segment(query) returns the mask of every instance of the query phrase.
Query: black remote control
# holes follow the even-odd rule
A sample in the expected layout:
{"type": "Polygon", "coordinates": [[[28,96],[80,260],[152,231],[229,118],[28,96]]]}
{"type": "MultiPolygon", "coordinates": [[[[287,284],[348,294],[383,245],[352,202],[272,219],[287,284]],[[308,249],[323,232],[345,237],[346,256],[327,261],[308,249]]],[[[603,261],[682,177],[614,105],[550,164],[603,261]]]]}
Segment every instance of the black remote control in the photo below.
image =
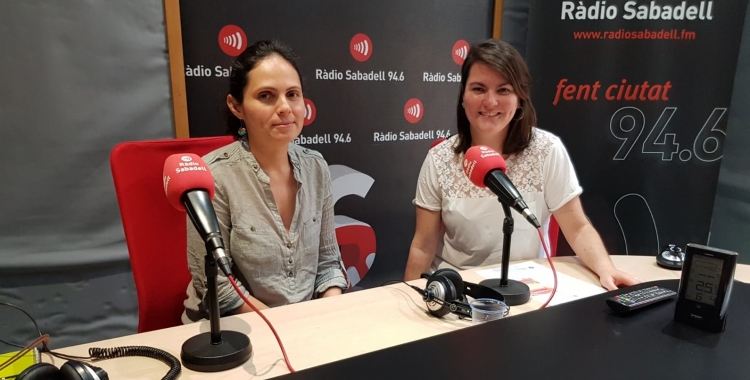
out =
{"type": "Polygon", "coordinates": [[[607,305],[613,310],[618,313],[625,313],[662,301],[675,297],[677,293],[669,289],[656,286],[653,286],[617,295],[606,299],[607,305]]]}

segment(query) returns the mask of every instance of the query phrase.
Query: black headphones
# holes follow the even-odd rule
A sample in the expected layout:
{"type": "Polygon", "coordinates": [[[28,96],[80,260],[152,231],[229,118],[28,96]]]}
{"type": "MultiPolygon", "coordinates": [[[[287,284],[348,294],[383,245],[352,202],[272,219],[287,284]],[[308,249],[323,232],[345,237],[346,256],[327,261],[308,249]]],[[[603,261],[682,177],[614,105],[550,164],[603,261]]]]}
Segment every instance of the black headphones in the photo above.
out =
{"type": "MultiPolygon", "coordinates": [[[[17,376],[15,380],[109,380],[108,374],[104,370],[93,365],[74,360],[69,360],[59,369],[52,364],[44,363],[34,364],[17,376]]],[[[181,372],[181,363],[176,357],[163,350],[146,346],[123,346],[121,347],[101,348],[89,347],[89,354],[94,360],[109,359],[130,356],[137,356],[153,358],[167,364],[170,368],[162,380],[175,380],[181,372]]],[[[54,356],[60,356],[53,353],[54,356]]]]}
{"type": "MultiPolygon", "coordinates": [[[[438,270],[431,274],[423,273],[421,277],[427,279],[426,287],[424,290],[414,287],[417,291],[421,293],[424,300],[430,313],[437,317],[442,317],[451,312],[463,317],[471,318],[471,308],[468,303],[466,296],[476,299],[481,298],[488,298],[498,300],[504,302],[504,296],[498,292],[488,287],[481,285],[463,281],[459,273],[452,269],[446,268],[438,270]]],[[[509,308],[506,308],[505,315],[509,312],[509,308]]]]}
{"type": "Polygon", "coordinates": [[[49,363],[38,363],[33,365],[26,369],[17,376],[15,380],[109,380],[107,373],[100,368],[74,360],[69,360],[59,368],[49,363]]]}

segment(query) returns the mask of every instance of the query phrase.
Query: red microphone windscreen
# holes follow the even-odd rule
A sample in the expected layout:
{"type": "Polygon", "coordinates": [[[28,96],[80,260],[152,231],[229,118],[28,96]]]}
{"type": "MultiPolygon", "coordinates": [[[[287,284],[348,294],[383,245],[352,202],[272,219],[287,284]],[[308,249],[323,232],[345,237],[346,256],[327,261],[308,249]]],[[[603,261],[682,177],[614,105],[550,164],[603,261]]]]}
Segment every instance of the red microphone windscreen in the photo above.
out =
{"type": "Polygon", "coordinates": [[[436,146],[447,139],[444,138],[440,138],[432,142],[431,146],[430,144],[430,149],[436,146]]]}
{"type": "Polygon", "coordinates": [[[171,205],[179,210],[186,210],[181,200],[184,193],[191,190],[204,190],[208,192],[210,199],[213,199],[215,187],[213,178],[207,165],[198,155],[190,153],[182,153],[169,156],[165,161],[163,171],[163,182],[164,188],[167,198],[171,205]]]}
{"type": "Polygon", "coordinates": [[[484,179],[489,171],[496,169],[506,172],[506,164],[501,155],[489,147],[480,145],[469,148],[465,155],[463,162],[463,170],[472,183],[477,186],[482,188],[486,187],[484,179]]]}

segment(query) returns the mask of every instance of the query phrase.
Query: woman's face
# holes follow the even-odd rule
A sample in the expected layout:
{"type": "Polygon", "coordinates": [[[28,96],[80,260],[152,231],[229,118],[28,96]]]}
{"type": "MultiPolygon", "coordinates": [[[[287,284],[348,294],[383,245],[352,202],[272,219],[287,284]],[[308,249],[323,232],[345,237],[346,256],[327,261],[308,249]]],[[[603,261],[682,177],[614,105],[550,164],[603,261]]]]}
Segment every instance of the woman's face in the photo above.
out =
{"type": "Polygon", "coordinates": [[[477,62],[470,68],[463,97],[464,110],[471,127],[471,135],[480,134],[487,136],[498,135],[507,135],[507,128],[520,105],[519,99],[512,86],[504,75],[483,62],[477,62]]]}
{"type": "Polygon", "coordinates": [[[244,91],[244,99],[241,104],[235,103],[233,98],[227,97],[233,114],[244,121],[249,139],[268,142],[275,141],[288,143],[298,137],[302,129],[304,118],[305,109],[299,75],[293,66],[286,60],[278,55],[271,55],[258,63],[248,74],[248,83],[244,91]]]}

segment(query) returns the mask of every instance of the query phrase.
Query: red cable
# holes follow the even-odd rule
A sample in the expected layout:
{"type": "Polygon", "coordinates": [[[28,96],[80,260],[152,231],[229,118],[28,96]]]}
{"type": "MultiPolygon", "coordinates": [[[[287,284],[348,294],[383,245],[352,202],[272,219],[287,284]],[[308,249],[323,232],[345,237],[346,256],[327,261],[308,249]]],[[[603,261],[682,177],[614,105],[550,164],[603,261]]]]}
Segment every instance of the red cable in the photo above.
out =
{"type": "Polygon", "coordinates": [[[273,333],[278,343],[283,355],[286,364],[290,372],[294,373],[295,371],[292,367],[289,361],[287,354],[283,345],[275,329],[270,322],[259,309],[256,308],[238,287],[233,276],[229,276],[228,278],[235,290],[237,292],[247,305],[263,319],[269,327],[273,333]]]}
{"type": "Polygon", "coordinates": [[[557,290],[558,282],[556,270],[551,259],[550,253],[543,235],[541,227],[536,229],[539,235],[543,248],[549,264],[552,270],[554,279],[554,284],[552,292],[549,298],[540,308],[541,309],[545,308],[550,302],[554,296],[557,290]]]}

